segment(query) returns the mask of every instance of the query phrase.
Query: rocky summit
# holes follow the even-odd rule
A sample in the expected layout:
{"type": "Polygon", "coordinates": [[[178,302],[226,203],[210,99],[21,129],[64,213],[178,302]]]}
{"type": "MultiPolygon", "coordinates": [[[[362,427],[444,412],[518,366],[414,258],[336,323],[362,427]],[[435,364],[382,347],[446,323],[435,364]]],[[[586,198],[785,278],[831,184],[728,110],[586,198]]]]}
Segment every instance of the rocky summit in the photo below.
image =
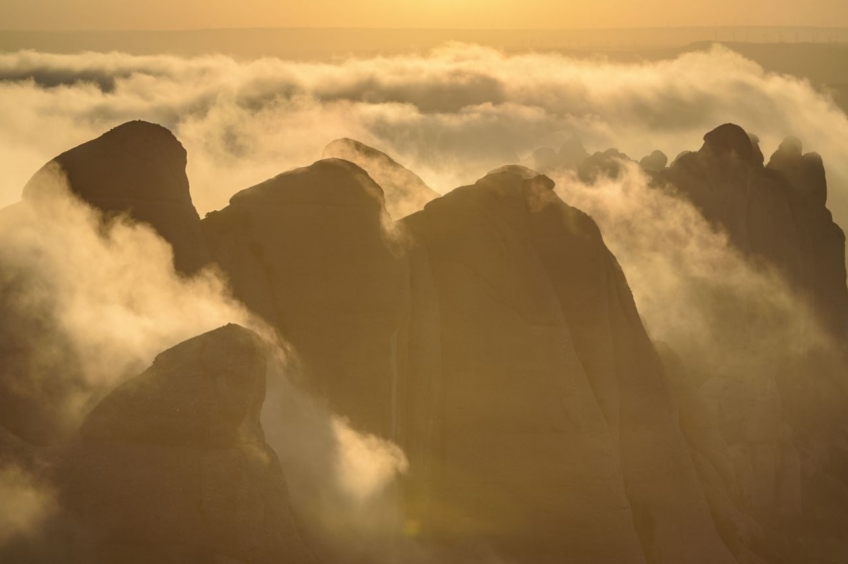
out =
{"type": "Polygon", "coordinates": [[[133,121],[112,129],[100,137],[63,153],[37,172],[23,190],[24,199],[35,198],[55,184],[56,169],[64,176],[72,193],[108,216],[124,214],[136,221],[148,224],[173,246],[175,265],[178,271],[191,275],[209,261],[199,223],[200,219],[192,201],[185,169],[187,157],[185,149],[170,131],[158,125],[141,121],[133,121]]]}
{"type": "MultiPolygon", "coordinates": [[[[197,218],[185,174],[186,153],[167,129],[135,121],[55,158],[73,193],[108,219],[114,213],[151,225],[173,249],[178,280],[208,264],[270,339],[232,323],[191,338],[149,358],[145,371],[117,381],[73,423],[41,424],[71,391],[28,395],[28,409],[0,414],[0,470],[13,466],[30,475],[30,486],[49,493],[51,511],[35,532],[0,547],[0,556],[18,562],[57,561],[44,547],[59,548],[64,562],[338,563],[347,554],[351,562],[472,562],[636,564],[772,564],[845,562],[847,370],[840,346],[743,370],[650,339],[623,270],[593,218],[561,200],[552,179],[526,166],[507,165],[440,196],[388,155],[346,138],[328,144],[324,159],[236,191],[225,208],[197,218]],[[313,510],[337,495],[338,483],[303,485],[299,455],[323,461],[314,478],[327,474],[359,494],[342,507],[354,517],[304,510],[295,497],[313,510]],[[296,416],[320,423],[280,434],[299,447],[272,450],[262,426],[295,421],[296,416]],[[395,527],[377,527],[369,509],[377,483],[382,501],[390,500],[395,527]],[[311,398],[284,404],[301,413],[265,418],[278,404],[266,401],[266,385],[281,393],[311,398]],[[392,443],[404,451],[402,470],[382,484],[385,449],[392,443]],[[270,367],[269,354],[286,356],[286,387],[270,367]],[[328,436],[292,435],[321,427],[328,436]],[[357,550],[342,549],[355,538],[357,550]]],[[[842,231],[830,218],[823,161],[789,137],[766,162],[755,136],[730,123],[707,134],[700,151],[684,153],[672,162],[656,151],[640,162],[651,189],[668,191],[692,204],[747,262],[780,276],[825,328],[828,344],[844,338],[848,304],[842,231]]],[[[629,159],[616,149],[591,155],[571,140],[559,151],[539,151],[532,158],[552,170],[570,169],[587,184],[617,177],[629,159]]],[[[0,405],[22,406],[15,394],[31,363],[33,344],[5,324],[0,336],[0,368],[0,405]]],[[[719,295],[710,304],[749,330],[704,338],[767,340],[772,329],[756,320],[756,306],[719,295]]],[[[15,325],[29,336],[51,321],[18,308],[15,325]]],[[[23,198],[49,198],[49,167],[35,175],[23,198]]],[[[53,350],[59,359],[77,358],[71,342],[53,350]]],[[[40,283],[26,277],[16,287],[40,283]]]]}

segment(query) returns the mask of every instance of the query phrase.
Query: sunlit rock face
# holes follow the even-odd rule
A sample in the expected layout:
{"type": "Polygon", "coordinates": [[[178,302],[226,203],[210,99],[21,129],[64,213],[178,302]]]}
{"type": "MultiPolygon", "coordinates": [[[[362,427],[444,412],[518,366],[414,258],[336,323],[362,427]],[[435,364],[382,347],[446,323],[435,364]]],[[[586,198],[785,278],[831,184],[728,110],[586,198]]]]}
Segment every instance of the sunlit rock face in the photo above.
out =
{"type": "Polygon", "coordinates": [[[741,128],[732,124],[726,124],[706,134],[701,150],[682,155],[659,177],[672,184],[692,201],[708,219],[727,232],[732,243],[753,260],[761,260],[780,269],[799,292],[810,301],[823,322],[837,339],[843,338],[848,328],[848,293],[846,289],[845,240],[842,230],[834,223],[826,205],[827,188],[824,168],[820,157],[814,153],[803,154],[798,139],[787,139],[772,156],[767,166],[763,166],[763,157],[756,142],[741,128]]]}
{"type": "Polygon", "coordinates": [[[383,189],[387,211],[393,219],[400,219],[423,208],[426,203],[438,197],[439,194],[426,185],[423,180],[414,173],[401,165],[383,152],[351,139],[344,138],[335,140],[326,146],[323,152],[323,158],[337,158],[353,162],[368,172],[372,179],[383,189]]]}
{"type": "Polygon", "coordinates": [[[126,214],[133,219],[151,225],[173,247],[175,268],[182,273],[191,274],[208,262],[208,254],[200,227],[200,219],[192,203],[185,169],[187,160],[186,151],[170,131],[161,126],[141,121],[133,121],[119,126],[99,137],[59,155],[34,176],[23,189],[24,199],[37,197],[53,183],[53,165],[58,164],[61,171],[66,175],[71,191],[84,201],[107,214],[126,214]]]}
{"type": "Polygon", "coordinates": [[[226,209],[208,215],[203,225],[214,259],[228,277],[236,297],[276,328],[292,345],[315,392],[329,399],[331,409],[352,420],[360,429],[388,438],[397,436],[399,424],[398,388],[403,375],[398,366],[408,355],[405,339],[411,307],[410,261],[390,227],[382,189],[357,165],[338,159],[329,159],[285,173],[235,195],[226,209]]]}
{"type": "Polygon", "coordinates": [[[641,324],[623,275],[591,218],[563,203],[552,191],[553,181],[521,167],[504,167],[469,186],[456,189],[403,221],[428,253],[439,300],[444,390],[440,410],[440,442],[428,524],[437,536],[485,539],[521,562],[730,562],[734,561],[715,530],[682,435],[661,364],[641,324]]]}
{"type": "Polygon", "coordinates": [[[99,403],[82,424],[82,440],[55,455],[54,482],[65,518],[72,519],[79,533],[62,560],[77,562],[191,562],[308,563],[313,561],[290,510],[284,476],[275,454],[266,444],[258,419],[265,393],[266,348],[254,333],[233,324],[188,340],[160,354],[146,371],[124,383],[99,403]]]}

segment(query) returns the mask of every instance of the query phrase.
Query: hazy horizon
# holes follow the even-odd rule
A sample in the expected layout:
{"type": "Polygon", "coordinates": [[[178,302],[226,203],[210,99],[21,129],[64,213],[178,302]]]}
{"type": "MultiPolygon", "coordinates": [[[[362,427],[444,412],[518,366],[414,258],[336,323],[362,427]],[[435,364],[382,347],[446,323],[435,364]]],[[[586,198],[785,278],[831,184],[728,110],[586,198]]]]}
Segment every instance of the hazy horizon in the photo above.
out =
{"type": "Polygon", "coordinates": [[[564,3],[553,0],[499,0],[495,1],[471,0],[455,1],[439,0],[423,3],[383,0],[339,1],[319,0],[307,3],[246,0],[235,4],[221,0],[201,1],[132,0],[118,4],[102,0],[7,0],[0,8],[0,18],[6,29],[87,30],[121,29],[265,28],[269,27],[376,28],[539,29],[695,26],[848,26],[848,4],[837,0],[813,0],[804,3],[760,0],[744,3],[727,0],[719,0],[709,3],[675,3],[668,0],[645,0],[637,4],[626,0],[582,0],[564,3]]]}

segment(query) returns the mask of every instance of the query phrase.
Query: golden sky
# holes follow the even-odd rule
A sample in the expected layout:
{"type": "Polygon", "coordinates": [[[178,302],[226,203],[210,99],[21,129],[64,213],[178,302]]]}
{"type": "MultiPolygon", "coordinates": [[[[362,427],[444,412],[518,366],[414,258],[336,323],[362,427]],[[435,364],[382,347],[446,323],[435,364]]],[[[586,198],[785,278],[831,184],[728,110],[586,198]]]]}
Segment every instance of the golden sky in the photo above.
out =
{"type": "Polygon", "coordinates": [[[0,0],[0,29],[35,30],[242,28],[259,27],[329,27],[510,29],[699,26],[848,26],[848,0],[500,0],[128,0],[0,0]]]}

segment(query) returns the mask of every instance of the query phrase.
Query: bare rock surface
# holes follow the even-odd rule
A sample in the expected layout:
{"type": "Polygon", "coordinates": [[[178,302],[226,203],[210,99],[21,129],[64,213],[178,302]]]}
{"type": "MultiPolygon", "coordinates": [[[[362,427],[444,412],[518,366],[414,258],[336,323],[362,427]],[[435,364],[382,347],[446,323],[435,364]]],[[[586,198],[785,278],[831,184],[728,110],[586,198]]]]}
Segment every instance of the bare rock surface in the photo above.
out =
{"type": "Polygon", "coordinates": [[[314,561],[300,534],[289,503],[285,478],[275,454],[266,444],[258,421],[265,390],[265,347],[254,333],[235,325],[228,325],[182,343],[160,354],[149,369],[122,385],[95,407],[82,426],[82,440],[56,454],[54,477],[64,514],[80,527],[81,533],[67,555],[69,561],[85,562],[181,562],[308,563],[314,561]]]}
{"type": "Polygon", "coordinates": [[[57,164],[66,177],[71,191],[84,201],[107,214],[126,214],[134,220],[151,225],[173,247],[175,267],[182,273],[192,274],[208,262],[208,254],[200,227],[200,219],[192,203],[185,169],[187,160],[186,151],[172,133],[162,126],[142,121],[133,121],[114,128],[98,138],[62,153],[35,174],[23,190],[23,199],[37,197],[50,187],[54,180],[52,164],[57,164]]]}
{"type": "Polygon", "coordinates": [[[751,259],[764,261],[781,270],[801,295],[810,301],[823,322],[837,339],[843,339],[848,329],[848,295],[845,266],[845,236],[826,208],[827,187],[824,168],[820,157],[814,153],[802,154],[800,141],[788,138],[765,165],[757,143],[739,126],[726,124],[706,134],[701,150],[682,155],[667,169],[661,172],[660,178],[672,184],[694,203],[708,219],[727,232],[732,243],[751,259]]]}
{"type": "Polygon", "coordinates": [[[491,540],[520,562],[588,561],[599,562],[731,562],[735,561],[716,532],[666,388],[664,370],[639,320],[626,281],[591,219],[563,203],[552,191],[553,181],[521,167],[503,167],[470,186],[454,190],[403,221],[429,253],[440,305],[443,378],[442,445],[433,495],[442,512],[431,514],[432,524],[444,535],[466,530],[491,540]]]}
{"type": "Polygon", "coordinates": [[[278,330],[293,346],[315,392],[328,399],[332,409],[352,420],[363,430],[385,437],[395,437],[400,419],[394,395],[400,378],[397,365],[406,347],[399,336],[410,309],[409,259],[390,231],[382,189],[358,165],[339,159],[324,159],[308,167],[292,170],[234,195],[228,207],[207,216],[202,223],[215,261],[228,277],[235,295],[278,330]]]}

